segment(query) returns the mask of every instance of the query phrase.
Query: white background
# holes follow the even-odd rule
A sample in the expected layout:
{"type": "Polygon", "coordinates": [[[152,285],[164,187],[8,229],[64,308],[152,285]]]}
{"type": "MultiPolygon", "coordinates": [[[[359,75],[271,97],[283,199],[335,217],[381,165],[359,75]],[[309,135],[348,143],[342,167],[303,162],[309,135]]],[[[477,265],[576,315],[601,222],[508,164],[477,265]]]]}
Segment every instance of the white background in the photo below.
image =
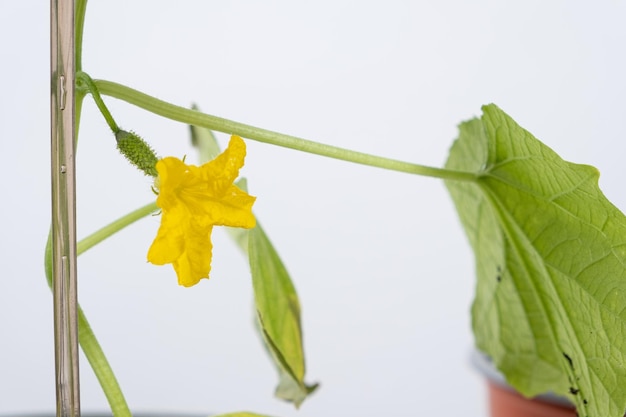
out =
{"type": "MultiPolygon", "coordinates": [[[[486,415],[484,381],[472,370],[468,358],[473,345],[468,314],[474,287],[472,254],[442,182],[340,162],[249,141],[245,170],[251,193],[259,197],[254,209],[285,261],[301,297],[309,382],[319,381],[322,388],[297,411],[272,397],[276,376],[254,332],[250,280],[247,264],[223,231],[215,230],[212,279],[190,289],[178,287],[171,266],[154,267],[144,260],[158,225],[158,218],[146,218],[87,253],[79,261],[79,298],[118,376],[132,409],[206,413],[248,410],[279,416],[339,416],[486,415]]],[[[443,165],[460,121],[480,115],[480,105],[494,102],[566,159],[595,165],[602,171],[601,188],[618,207],[626,208],[624,146],[626,122],[626,5],[623,0],[577,1],[347,1],[203,1],[91,0],[88,9],[85,36],[84,69],[95,78],[111,79],[184,106],[197,102],[204,112],[338,146],[434,166],[443,165]]],[[[4,0],[0,4],[0,147],[0,222],[0,414],[54,409],[52,304],[43,273],[43,250],[50,219],[49,92],[49,2],[4,0]]],[[[79,238],[154,198],[148,180],[116,154],[113,138],[89,97],[85,101],[78,159],[78,226],[79,238]]],[[[106,99],[120,126],[140,132],[161,154],[194,157],[184,125],[164,120],[113,99],[106,99]]],[[[85,361],[81,373],[83,410],[107,409],[106,401],[85,361]]]]}

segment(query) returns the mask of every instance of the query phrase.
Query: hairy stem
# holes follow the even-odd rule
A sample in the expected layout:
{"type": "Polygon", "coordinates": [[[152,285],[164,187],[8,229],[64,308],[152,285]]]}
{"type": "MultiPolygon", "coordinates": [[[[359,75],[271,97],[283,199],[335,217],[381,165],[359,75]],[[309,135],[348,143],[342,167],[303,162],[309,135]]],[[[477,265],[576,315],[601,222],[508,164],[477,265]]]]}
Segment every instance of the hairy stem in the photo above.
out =
{"type": "Polygon", "coordinates": [[[112,132],[116,135],[120,130],[120,129],[111,114],[101,97],[101,96],[97,87],[91,78],[87,73],[80,71],[76,72],[77,87],[82,90],[84,89],[90,93],[93,99],[112,132]]]}

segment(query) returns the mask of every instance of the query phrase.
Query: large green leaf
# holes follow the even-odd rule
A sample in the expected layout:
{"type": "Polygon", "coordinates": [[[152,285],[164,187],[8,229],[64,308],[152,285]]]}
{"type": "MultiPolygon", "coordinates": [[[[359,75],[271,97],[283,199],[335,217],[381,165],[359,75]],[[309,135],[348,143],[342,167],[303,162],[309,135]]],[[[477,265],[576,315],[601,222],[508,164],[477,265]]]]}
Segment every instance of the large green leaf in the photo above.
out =
{"type": "Polygon", "coordinates": [[[300,306],[297,294],[288,273],[276,251],[261,227],[258,223],[255,228],[249,231],[248,240],[248,248],[257,312],[263,338],[268,349],[278,369],[280,381],[275,393],[277,397],[293,402],[298,408],[306,397],[317,388],[317,384],[309,386],[304,383],[305,367],[300,316],[300,306]]]}
{"type": "Polygon", "coordinates": [[[477,280],[476,296],[472,309],[472,320],[477,346],[490,356],[509,382],[524,395],[531,396],[550,391],[569,397],[575,403],[579,416],[604,417],[624,416],[626,401],[626,217],[605,198],[598,186],[598,171],[592,167],[567,162],[521,127],[495,105],[483,106],[483,116],[461,124],[459,137],[452,147],[446,168],[476,173],[475,182],[446,182],[476,256],[477,280]]]}

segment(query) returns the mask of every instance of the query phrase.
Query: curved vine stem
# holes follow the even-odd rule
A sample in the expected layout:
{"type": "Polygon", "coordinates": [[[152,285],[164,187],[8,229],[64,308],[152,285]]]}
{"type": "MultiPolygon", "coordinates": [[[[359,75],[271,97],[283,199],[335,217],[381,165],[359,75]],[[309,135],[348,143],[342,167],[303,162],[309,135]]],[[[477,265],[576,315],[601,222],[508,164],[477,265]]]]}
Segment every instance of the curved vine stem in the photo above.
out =
{"type": "Polygon", "coordinates": [[[120,130],[120,129],[101,97],[101,96],[97,87],[89,75],[82,71],[77,71],[76,75],[77,87],[83,94],[87,92],[90,93],[100,112],[105,119],[109,127],[116,136],[120,130]]]}
{"type": "Polygon", "coordinates": [[[407,173],[450,180],[467,181],[476,181],[476,174],[426,166],[382,157],[341,148],[304,139],[244,124],[168,103],[126,86],[109,81],[101,80],[94,80],[95,84],[101,93],[127,102],[166,118],[184,123],[230,134],[236,134],[252,140],[341,160],[407,173]]]}

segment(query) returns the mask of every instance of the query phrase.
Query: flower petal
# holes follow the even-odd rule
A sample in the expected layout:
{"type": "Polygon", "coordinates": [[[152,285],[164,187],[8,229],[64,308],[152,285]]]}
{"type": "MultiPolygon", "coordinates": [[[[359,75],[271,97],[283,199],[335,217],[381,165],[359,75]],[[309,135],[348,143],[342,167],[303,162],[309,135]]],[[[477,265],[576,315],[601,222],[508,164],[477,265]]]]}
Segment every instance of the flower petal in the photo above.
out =
{"type": "Polygon", "coordinates": [[[215,159],[199,167],[187,164],[176,158],[170,157],[159,160],[156,165],[158,175],[157,186],[159,190],[157,204],[162,210],[162,221],[156,237],[148,252],[148,262],[160,265],[171,262],[178,276],[179,285],[191,286],[208,277],[211,267],[212,247],[210,235],[214,225],[250,228],[254,227],[256,222],[251,209],[256,198],[247,194],[233,184],[243,164],[246,152],[245,143],[240,137],[233,135],[226,150],[215,159]]]}
{"type": "Polygon", "coordinates": [[[185,246],[184,224],[185,220],[181,215],[181,210],[173,210],[162,213],[161,225],[147,255],[148,261],[156,265],[163,265],[167,263],[171,263],[183,254],[185,246]]]}
{"type": "Polygon", "coordinates": [[[200,167],[200,174],[202,178],[210,184],[212,193],[217,196],[223,195],[238,177],[240,168],[243,167],[246,153],[246,149],[245,142],[238,136],[232,135],[228,145],[225,151],[213,160],[205,164],[200,167]]]}
{"type": "Polygon", "coordinates": [[[211,212],[207,217],[210,217],[212,224],[235,227],[251,228],[255,226],[256,221],[251,209],[256,199],[237,187],[232,185],[220,200],[212,203],[211,212]]]}
{"type": "Polygon", "coordinates": [[[211,269],[212,251],[212,244],[210,238],[212,228],[204,229],[196,229],[192,228],[186,232],[187,243],[185,252],[172,263],[177,275],[179,285],[189,287],[196,284],[203,278],[209,278],[209,273],[211,269]]]}

